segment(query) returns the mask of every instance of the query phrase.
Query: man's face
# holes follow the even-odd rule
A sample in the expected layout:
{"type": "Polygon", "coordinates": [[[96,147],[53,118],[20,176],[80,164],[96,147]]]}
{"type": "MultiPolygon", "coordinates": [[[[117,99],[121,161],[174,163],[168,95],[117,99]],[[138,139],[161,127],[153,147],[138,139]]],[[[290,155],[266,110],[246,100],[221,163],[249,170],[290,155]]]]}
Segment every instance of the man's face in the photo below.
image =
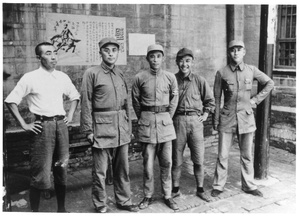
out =
{"type": "Polygon", "coordinates": [[[49,71],[53,71],[54,70],[58,60],[57,51],[56,51],[54,46],[48,45],[44,45],[40,47],[40,54],[38,57],[40,60],[42,67],[49,71]]]}
{"type": "Polygon", "coordinates": [[[119,51],[118,47],[114,44],[106,44],[105,46],[100,49],[100,55],[102,58],[103,62],[104,62],[109,66],[113,66],[117,60],[118,58],[119,51]]]}
{"type": "Polygon", "coordinates": [[[187,55],[185,56],[184,56],[178,60],[177,59],[177,64],[179,69],[182,73],[187,74],[191,72],[191,69],[193,65],[193,58],[191,56],[187,55]]]}
{"type": "Polygon", "coordinates": [[[240,64],[243,60],[244,57],[246,53],[246,50],[242,47],[238,46],[236,47],[236,46],[229,49],[229,54],[233,63],[236,64],[240,64]]]}
{"type": "Polygon", "coordinates": [[[163,52],[157,51],[153,51],[148,54],[147,59],[149,63],[151,68],[155,70],[156,70],[160,69],[163,61],[163,57],[164,57],[162,53],[163,52]]]}

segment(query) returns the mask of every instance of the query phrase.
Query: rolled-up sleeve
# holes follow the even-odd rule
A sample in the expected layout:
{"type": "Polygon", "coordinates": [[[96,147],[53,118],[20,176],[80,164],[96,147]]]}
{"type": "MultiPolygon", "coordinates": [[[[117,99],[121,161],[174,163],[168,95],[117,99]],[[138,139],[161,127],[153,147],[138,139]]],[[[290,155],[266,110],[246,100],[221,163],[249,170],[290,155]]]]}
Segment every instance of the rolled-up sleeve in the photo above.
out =
{"type": "Polygon", "coordinates": [[[67,77],[65,85],[66,90],[65,91],[65,95],[67,95],[69,97],[70,101],[79,100],[80,100],[80,95],[78,91],[77,90],[69,77],[67,77]]]}
{"type": "Polygon", "coordinates": [[[84,133],[89,134],[93,132],[93,128],[92,111],[92,105],[93,85],[93,81],[92,74],[88,71],[86,71],[83,76],[82,84],[80,94],[81,106],[80,125],[81,129],[84,133]]]}
{"type": "Polygon", "coordinates": [[[7,103],[14,103],[18,105],[19,105],[23,98],[23,97],[27,96],[30,92],[30,81],[28,81],[26,75],[24,75],[18,82],[14,89],[11,92],[6,98],[5,101],[7,103]]]}

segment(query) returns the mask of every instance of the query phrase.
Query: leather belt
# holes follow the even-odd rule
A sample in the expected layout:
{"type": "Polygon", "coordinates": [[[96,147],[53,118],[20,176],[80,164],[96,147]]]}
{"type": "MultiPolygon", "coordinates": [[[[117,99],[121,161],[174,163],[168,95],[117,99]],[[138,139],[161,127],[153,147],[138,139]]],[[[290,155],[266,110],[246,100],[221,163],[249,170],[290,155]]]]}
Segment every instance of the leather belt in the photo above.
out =
{"type": "Polygon", "coordinates": [[[57,121],[62,120],[66,117],[65,116],[61,115],[58,115],[50,117],[38,115],[35,114],[35,116],[36,120],[43,121],[57,121]]]}
{"type": "Polygon", "coordinates": [[[186,116],[200,115],[200,113],[195,111],[184,111],[180,112],[176,112],[175,115],[188,115],[186,116]]]}
{"type": "Polygon", "coordinates": [[[141,111],[148,111],[157,113],[164,112],[168,112],[169,110],[169,106],[141,106],[141,111]]]}
{"type": "Polygon", "coordinates": [[[124,110],[126,109],[126,105],[123,105],[118,109],[114,107],[97,108],[93,108],[93,112],[102,112],[115,111],[124,110]]]}

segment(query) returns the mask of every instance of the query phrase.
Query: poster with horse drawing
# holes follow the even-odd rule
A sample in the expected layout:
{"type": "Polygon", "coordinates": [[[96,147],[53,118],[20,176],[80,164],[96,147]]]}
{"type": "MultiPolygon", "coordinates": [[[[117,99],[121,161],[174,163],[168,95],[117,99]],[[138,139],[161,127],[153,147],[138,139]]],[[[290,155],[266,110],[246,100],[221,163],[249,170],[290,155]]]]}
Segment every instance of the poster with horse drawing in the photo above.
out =
{"type": "Polygon", "coordinates": [[[116,64],[119,65],[127,65],[126,48],[126,22],[125,18],[82,15],[77,15],[54,13],[46,13],[46,30],[47,40],[55,45],[57,49],[59,57],[58,65],[98,65],[101,61],[98,44],[101,39],[105,37],[113,37],[117,39],[121,46],[118,60],[116,64]]]}

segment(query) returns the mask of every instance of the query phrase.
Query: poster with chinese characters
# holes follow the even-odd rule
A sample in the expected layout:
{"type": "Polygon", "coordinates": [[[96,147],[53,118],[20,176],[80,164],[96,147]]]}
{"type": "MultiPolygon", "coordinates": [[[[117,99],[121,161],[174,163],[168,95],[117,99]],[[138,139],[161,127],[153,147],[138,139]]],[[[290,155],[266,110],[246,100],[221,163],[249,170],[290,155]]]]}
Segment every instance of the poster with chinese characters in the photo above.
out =
{"type": "Polygon", "coordinates": [[[120,44],[119,58],[116,63],[118,65],[127,65],[126,46],[126,22],[125,18],[82,15],[77,15],[54,13],[46,13],[46,32],[48,41],[53,43],[57,48],[59,58],[58,65],[98,65],[101,63],[101,59],[99,55],[99,49],[98,44],[101,39],[107,37],[113,37],[117,39],[120,44]]]}

